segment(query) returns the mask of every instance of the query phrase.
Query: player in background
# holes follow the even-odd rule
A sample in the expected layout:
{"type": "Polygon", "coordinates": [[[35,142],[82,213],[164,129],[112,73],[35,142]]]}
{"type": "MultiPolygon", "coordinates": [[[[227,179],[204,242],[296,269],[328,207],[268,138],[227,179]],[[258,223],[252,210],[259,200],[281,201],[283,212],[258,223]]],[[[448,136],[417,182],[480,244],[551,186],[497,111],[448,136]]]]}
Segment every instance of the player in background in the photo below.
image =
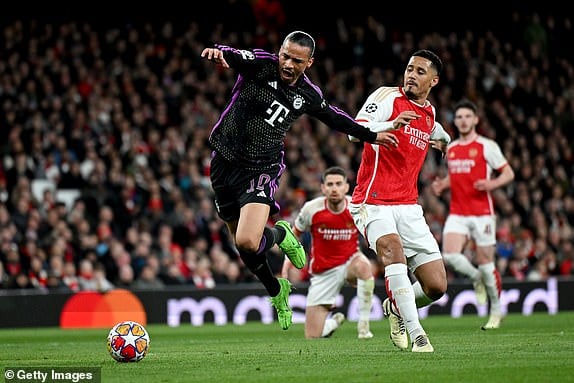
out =
{"type": "Polygon", "coordinates": [[[445,152],[450,137],[435,119],[435,107],[427,100],[432,88],[438,84],[443,62],[436,54],[428,50],[420,50],[412,54],[405,68],[403,87],[380,87],[369,95],[356,117],[358,122],[376,132],[393,131],[399,142],[398,147],[390,148],[365,143],[357,177],[357,184],[352,195],[351,213],[357,226],[371,247],[381,259],[384,267],[387,296],[383,303],[383,310],[389,320],[392,343],[399,348],[405,350],[409,348],[409,337],[413,352],[433,352],[434,348],[420,322],[417,308],[423,307],[442,297],[447,288],[446,272],[438,244],[425,220],[422,208],[418,203],[418,178],[430,146],[445,152]],[[417,279],[413,284],[409,276],[409,269],[417,279]]]}
{"type": "Polygon", "coordinates": [[[391,133],[373,132],[356,123],[347,113],[327,103],[319,87],[303,73],[314,63],[315,40],[304,31],[295,31],[286,36],[277,54],[258,49],[242,50],[218,44],[201,52],[202,57],[225,68],[234,68],[238,74],[230,99],[211,132],[209,142],[213,152],[210,168],[210,177],[215,196],[215,205],[219,216],[226,222],[242,261],[264,286],[271,297],[271,304],[275,307],[280,325],[285,330],[292,325],[292,312],[288,300],[292,285],[286,278],[275,278],[266,258],[267,250],[277,244],[297,268],[303,268],[306,263],[306,253],[286,221],[277,221],[273,227],[266,227],[269,217],[279,212],[280,207],[273,196],[278,188],[279,180],[285,169],[284,152],[284,139],[293,122],[305,113],[344,133],[356,135],[362,140],[390,146],[395,145],[396,137],[391,133]]]}
{"type": "MultiPolygon", "coordinates": [[[[370,260],[359,250],[359,233],[349,212],[348,205],[350,201],[348,180],[345,170],[337,166],[326,169],[323,173],[321,183],[321,191],[323,195],[306,202],[297,215],[294,225],[294,232],[299,237],[305,232],[309,232],[311,236],[310,264],[309,268],[310,280],[305,313],[305,338],[330,337],[345,319],[344,314],[339,312],[327,317],[335,306],[337,296],[343,287],[347,283],[357,288],[359,316],[357,327],[359,339],[369,339],[373,337],[370,327],[370,317],[374,287],[374,278],[370,260]]],[[[290,264],[286,261],[283,267],[284,276],[290,264]]]]}
{"type": "Polygon", "coordinates": [[[458,273],[467,276],[472,280],[478,304],[486,304],[490,299],[490,316],[486,324],[480,327],[484,330],[499,328],[503,316],[500,305],[501,279],[495,264],[496,220],[491,191],[509,184],[514,178],[514,171],[503,154],[498,144],[494,141],[477,133],[476,129],[479,122],[479,118],[476,105],[469,100],[462,100],[454,108],[454,122],[460,137],[451,142],[447,149],[446,159],[448,168],[448,176],[434,180],[431,186],[435,195],[440,196],[443,191],[449,188],[451,192],[449,213],[443,229],[443,258],[446,265],[458,273]],[[475,267],[462,252],[468,240],[473,240],[476,246],[474,256],[475,267]]]}

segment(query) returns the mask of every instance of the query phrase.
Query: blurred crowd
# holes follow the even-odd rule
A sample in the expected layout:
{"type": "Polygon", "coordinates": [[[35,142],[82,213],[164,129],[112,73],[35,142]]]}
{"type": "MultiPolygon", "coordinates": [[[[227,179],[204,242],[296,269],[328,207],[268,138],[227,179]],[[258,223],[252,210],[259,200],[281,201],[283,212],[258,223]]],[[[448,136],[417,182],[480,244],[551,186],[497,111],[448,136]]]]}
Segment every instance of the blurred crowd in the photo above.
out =
{"type": "MultiPolygon", "coordinates": [[[[0,40],[0,289],[90,290],[105,291],[115,287],[151,289],[179,286],[203,288],[254,281],[234,250],[225,226],[215,212],[209,180],[210,151],[207,140],[234,84],[235,74],[200,60],[201,49],[216,42],[240,48],[258,47],[277,52],[288,27],[286,12],[277,0],[228,1],[232,14],[253,26],[239,31],[232,30],[232,23],[191,20],[106,24],[89,21],[44,22],[29,18],[3,23],[0,40]]],[[[453,136],[453,105],[464,96],[480,106],[480,133],[498,141],[517,174],[513,184],[494,193],[498,223],[497,265],[504,278],[538,281],[555,276],[574,276],[574,52],[567,49],[574,36],[570,17],[515,12],[507,29],[465,29],[449,32],[410,32],[407,27],[388,27],[373,15],[350,20],[341,17],[320,32],[310,30],[317,39],[316,63],[306,73],[324,89],[327,99],[354,115],[369,93],[380,85],[399,84],[409,55],[418,48],[432,49],[442,57],[445,69],[439,85],[431,94],[441,122],[453,136]]],[[[314,119],[303,117],[295,123],[286,141],[287,170],[277,195],[283,219],[291,221],[304,202],[320,193],[320,175],[327,166],[338,165],[348,170],[353,184],[362,147],[314,119]]],[[[446,172],[444,158],[431,150],[420,178],[420,202],[438,242],[448,210],[448,193],[439,199],[430,192],[430,181],[446,172]]],[[[273,248],[268,257],[275,270],[280,270],[282,254],[273,248]]],[[[377,278],[383,277],[375,256],[369,252],[377,278]]],[[[305,280],[305,272],[291,277],[305,280]]]]}

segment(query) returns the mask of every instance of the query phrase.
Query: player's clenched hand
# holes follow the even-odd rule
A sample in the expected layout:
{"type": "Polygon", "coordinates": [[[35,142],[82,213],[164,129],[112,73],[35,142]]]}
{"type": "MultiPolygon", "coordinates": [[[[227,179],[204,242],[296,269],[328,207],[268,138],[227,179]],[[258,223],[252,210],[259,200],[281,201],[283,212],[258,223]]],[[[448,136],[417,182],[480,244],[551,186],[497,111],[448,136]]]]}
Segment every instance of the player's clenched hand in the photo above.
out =
{"type": "Polygon", "coordinates": [[[225,68],[229,68],[229,66],[225,59],[221,50],[214,48],[206,48],[201,52],[201,57],[206,58],[209,60],[214,62],[224,67],[225,68]]]}
{"type": "Polygon", "coordinates": [[[394,134],[387,131],[385,132],[379,132],[377,133],[377,137],[374,144],[378,144],[383,146],[387,148],[394,148],[398,147],[398,143],[399,143],[397,138],[394,134]]]}
{"type": "Polygon", "coordinates": [[[448,143],[446,141],[442,140],[430,140],[431,146],[433,148],[441,151],[443,155],[443,157],[446,152],[448,143]]]}
{"type": "Polygon", "coordinates": [[[493,185],[492,180],[485,179],[482,179],[475,181],[473,185],[476,190],[483,191],[490,191],[494,189],[493,185]]]}
{"type": "Polygon", "coordinates": [[[431,184],[431,190],[435,196],[440,196],[443,190],[446,189],[447,185],[446,183],[446,179],[441,179],[437,177],[436,177],[431,184]]]}
{"type": "Polygon", "coordinates": [[[412,120],[416,119],[420,117],[420,115],[413,111],[402,111],[393,122],[393,128],[395,129],[399,129],[404,126],[406,125],[412,120]]]}

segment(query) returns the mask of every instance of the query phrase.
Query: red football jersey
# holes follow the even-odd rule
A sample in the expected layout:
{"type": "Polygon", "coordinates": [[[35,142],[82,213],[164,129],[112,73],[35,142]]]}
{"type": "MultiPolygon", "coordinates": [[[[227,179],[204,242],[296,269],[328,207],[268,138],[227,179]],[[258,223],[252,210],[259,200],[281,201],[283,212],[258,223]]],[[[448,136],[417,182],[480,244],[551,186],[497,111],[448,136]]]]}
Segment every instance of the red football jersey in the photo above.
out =
{"type": "Polygon", "coordinates": [[[417,185],[419,174],[425,160],[430,144],[431,135],[435,128],[435,108],[428,102],[424,105],[418,105],[408,99],[400,87],[380,87],[369,96],[356,118],[358,122],[374,130],[373,125],[388,121],[389,126],[400,113],[407,110],[415,111],[421,117],[412,121],[407,125],[397,130],[392,130],[399,140],[398,148],[389,149],[382,146],[365,143],[361,161],[357,176],[357,183],[352,196],[352,203],[364,203],[376,205],[416,204],[418,199],[418,189],[417,185]]]}
{"type": "Polygon", "coordinates": [[[494,215],[493,203],[490,192],[477,190],[473,186],[476,181],[482,179],[490,179],[493,170],[501,171],[508,163],[498,144],[491,139],[478,135],[476,139],[470,142],[462,142],[458,139],[453,141],[447,148],[447,161],[451,193],[450,214],[469,216],[494,215]]]}
{"type": "MultiPolygon", "coordinates": [[[[295,228],[300,232],[310,232],[312,240],[312,245],[310,255],[310,273],[320,273],[332,268],[343,264],[355,253],[359,250],[359,233],[348,209],[344,209],[342,212],[334,213],[328,209],[327,204],[326,197],[322,196],[306,202],[298,214],[294,224],[295,228]]],[[[347,197],[346,203],[349,203],[350,197],[347,197]]]]}

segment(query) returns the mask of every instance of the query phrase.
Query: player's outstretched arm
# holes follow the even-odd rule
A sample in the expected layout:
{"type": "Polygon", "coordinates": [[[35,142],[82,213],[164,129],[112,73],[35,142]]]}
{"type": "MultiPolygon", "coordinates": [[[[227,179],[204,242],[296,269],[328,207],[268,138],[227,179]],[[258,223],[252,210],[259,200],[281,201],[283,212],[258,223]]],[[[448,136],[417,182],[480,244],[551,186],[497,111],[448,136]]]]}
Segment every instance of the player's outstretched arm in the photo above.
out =
{"type": "Polygon", "coordinates": [[[206,48],[202,51],[201,56],[203,58],[205,58],[218,64],[225,68],[229,68],[229,65],[225,59],[222,51],[216,48],[206,48]]]}
{"type": "Polygon", "coordinates": [[[398,139],[395,134],[394,134],[390,132],[377,132],[377,137],[374,143],[377,144],[381,145],[387,148],[394,148],[398,147],[398,143],[399,143],[398,139]]]}

